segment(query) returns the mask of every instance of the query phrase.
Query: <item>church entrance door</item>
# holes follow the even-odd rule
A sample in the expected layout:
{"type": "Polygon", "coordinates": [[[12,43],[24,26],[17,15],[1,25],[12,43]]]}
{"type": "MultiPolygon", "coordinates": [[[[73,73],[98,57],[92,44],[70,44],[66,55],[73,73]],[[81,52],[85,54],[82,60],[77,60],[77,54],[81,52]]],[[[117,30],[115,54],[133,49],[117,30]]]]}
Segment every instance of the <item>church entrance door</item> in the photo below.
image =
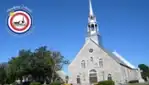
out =
{"type": "Polygon", "coordinates": [[[97,83],[98,82],[97,79],[97,74],[96,70],[92,69],[94,70],[90,70],[89,76],[89,80],[91,84],[93,83],[97,83]]]}

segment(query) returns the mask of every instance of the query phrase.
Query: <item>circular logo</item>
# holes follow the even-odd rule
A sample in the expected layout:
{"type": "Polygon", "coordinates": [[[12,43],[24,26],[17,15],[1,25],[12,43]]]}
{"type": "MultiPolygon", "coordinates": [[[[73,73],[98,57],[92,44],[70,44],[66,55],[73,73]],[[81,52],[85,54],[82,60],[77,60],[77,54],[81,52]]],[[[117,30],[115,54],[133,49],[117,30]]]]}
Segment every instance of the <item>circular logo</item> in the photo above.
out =
{"type": "Polygon", "coordinates": [[[8,26],[10,29],[12,31],[16,33],[24,33],[28,31],[31,27],[32,23],[31,17],[27,12],[23,11],[14,11],[16,12],[11,12],[8,18],[8,26]]]}

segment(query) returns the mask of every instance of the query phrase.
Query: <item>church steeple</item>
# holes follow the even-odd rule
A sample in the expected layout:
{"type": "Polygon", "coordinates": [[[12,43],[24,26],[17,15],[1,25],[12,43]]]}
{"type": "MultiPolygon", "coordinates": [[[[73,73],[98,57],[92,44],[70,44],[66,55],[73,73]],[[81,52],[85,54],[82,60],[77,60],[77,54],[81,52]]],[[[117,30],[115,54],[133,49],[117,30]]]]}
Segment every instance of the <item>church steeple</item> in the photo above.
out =
{"type": "Polygon", "coordinates": [[[98,27],[98,25],[96,19],[96,17],[93,12],[92,4],[91,0],[89,0],[89,13],[88,20],[87,33],[87,38],[85,39],[92,39],[96,44],[100,45],[101,40],[100,37],[98,30],[99,32],[98,27]]]}

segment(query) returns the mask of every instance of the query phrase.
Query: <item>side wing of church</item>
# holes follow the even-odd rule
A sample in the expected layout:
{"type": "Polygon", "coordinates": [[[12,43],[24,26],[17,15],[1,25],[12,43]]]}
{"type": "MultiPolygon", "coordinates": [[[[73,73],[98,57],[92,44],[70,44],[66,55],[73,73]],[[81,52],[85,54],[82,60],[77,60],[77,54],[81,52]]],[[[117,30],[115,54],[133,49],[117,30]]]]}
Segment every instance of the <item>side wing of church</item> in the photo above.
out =
{"type": "Polygon", "coordinates": [[[116,84],[121,83],[125,83],[132,80],[137,80],[141,82],[142,79],[140,74],[140,70],[132,65],[116,52],[113,52],[113,53],[106,50],[102,45],[100,36],[98,26],[95,15],[94,15],[92,7],[91,0],[89,0],[89,13],[87,31],[87,35],[85,43],[81,49],[78,53],[75,58],[68,67],[69,73],[70,71],[69,83],[71,83],[75,85],[81,84],[82,85],[89,85],[100,81],[107,80],[111,80],[115,81],[116,84]]]}

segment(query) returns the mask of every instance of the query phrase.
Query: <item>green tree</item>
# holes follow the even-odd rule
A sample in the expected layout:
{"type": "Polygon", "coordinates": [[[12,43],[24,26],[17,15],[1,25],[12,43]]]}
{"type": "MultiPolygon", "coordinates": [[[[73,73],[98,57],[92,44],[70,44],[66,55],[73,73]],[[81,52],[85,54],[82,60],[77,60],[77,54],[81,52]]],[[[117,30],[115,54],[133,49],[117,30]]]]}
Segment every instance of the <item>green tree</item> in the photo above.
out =
{"type": "Polygon", "coordinates": [[[43,62],[43,66],[41,67],[44,67],[44,69],[48,69],[49,70],[44,70],[42,71],[46,74],[43,74],[45,78],[51,79],[50,80],[51,82],[55,81],[55,80],[58,76],[56,73],[56,71],[61,70],[63,66],[64,65],[69,64],[69,60],[66,60],[63,55],[59,52],[55,51],[47,50],[47,48],[48,47],[45,46],[41,47],[35,50],[34,55],[37,59],[38,57],[40,61],[37,61],[41,63],[39,64],[42,65],[43,62]]]}
{"type": "Polygon", "coordinates": [[[18,56],[19,57],[12,57],[10,61],[8,63],[7,73],[8,81],[9,83],[13,83],[16,79],[18,79],[22,80],[22,76],[24,76],[27,72],[26,68],[24,68],[29,66],[27,66],[28,62],[28,58],[31,56],[32,52],[29,50],[20,50],[18,56]]]}
{"type": "Polygon", "coordinates": [[[52,69],[53,73],[52,71],[52,76],[51,80],[52,82],[55,81],[56,77],[55,78],[56,74],[56,71],[61,70],[63,66],[69,64],[69,60],[67,60],[63,57],[65,56],[61,56],[63,55],[59,52],[56,51],[52,52],[51,56],[52,55],[53,64],[52,69]]]}
{"type": "Polygon", "coordinates": [[[51,68],[53,64],[52,62],[51,53],[49,50],[48,51],[46,46],[42,46],[44,47],[41,47],[35,50],[35,52],[33,52],[33,56],[31,57],[30,62],[31,65],[30,65],[32,68],[31,73],[32,71],[31,75],[33,76],[34,80],[39,81],[35,79],[40,79],[41,77],[44,81],[47,77],[50,78],[51,78],[52,69],[51,68]]]}
{"type": "Polygon", "coordinates": [[[64,65],[69,63],[70,62],[63,57],[65,56],[62,56],[60,52],[59,52],[48,50],[46,46],[41,46],[43,47],[40,47],[36,49],[34,49],[36,50],[32,52],[29,50],[20,50],[18,56],[16,57],[12,57],[10,61],[8,63],[7,75],[9,82],[13,82],[17,79],[21,79],[22,81],[23,77],[29,78],[30,76],[31,80],[35,81],[48,80],[50,83],[50,81],[54,81],[57,76],[56,72],[57,70],[61,70],[63,66],[64,65]]]}
{"type": "Polygon", "coordinates": [[[144,80],[147,81],[147,77],[149,77],[149,67],[147,65],[143,64],[139,64],[138,66],[140,69],[141,71],[142,69],[141,75],[144,80]]]}
{"type": "Polygon", "coordinates": [[[3,85],[6,83],[7,78],[6,73],[7,63],[1,63],[0,66],[0,84],[3,85]]]}

